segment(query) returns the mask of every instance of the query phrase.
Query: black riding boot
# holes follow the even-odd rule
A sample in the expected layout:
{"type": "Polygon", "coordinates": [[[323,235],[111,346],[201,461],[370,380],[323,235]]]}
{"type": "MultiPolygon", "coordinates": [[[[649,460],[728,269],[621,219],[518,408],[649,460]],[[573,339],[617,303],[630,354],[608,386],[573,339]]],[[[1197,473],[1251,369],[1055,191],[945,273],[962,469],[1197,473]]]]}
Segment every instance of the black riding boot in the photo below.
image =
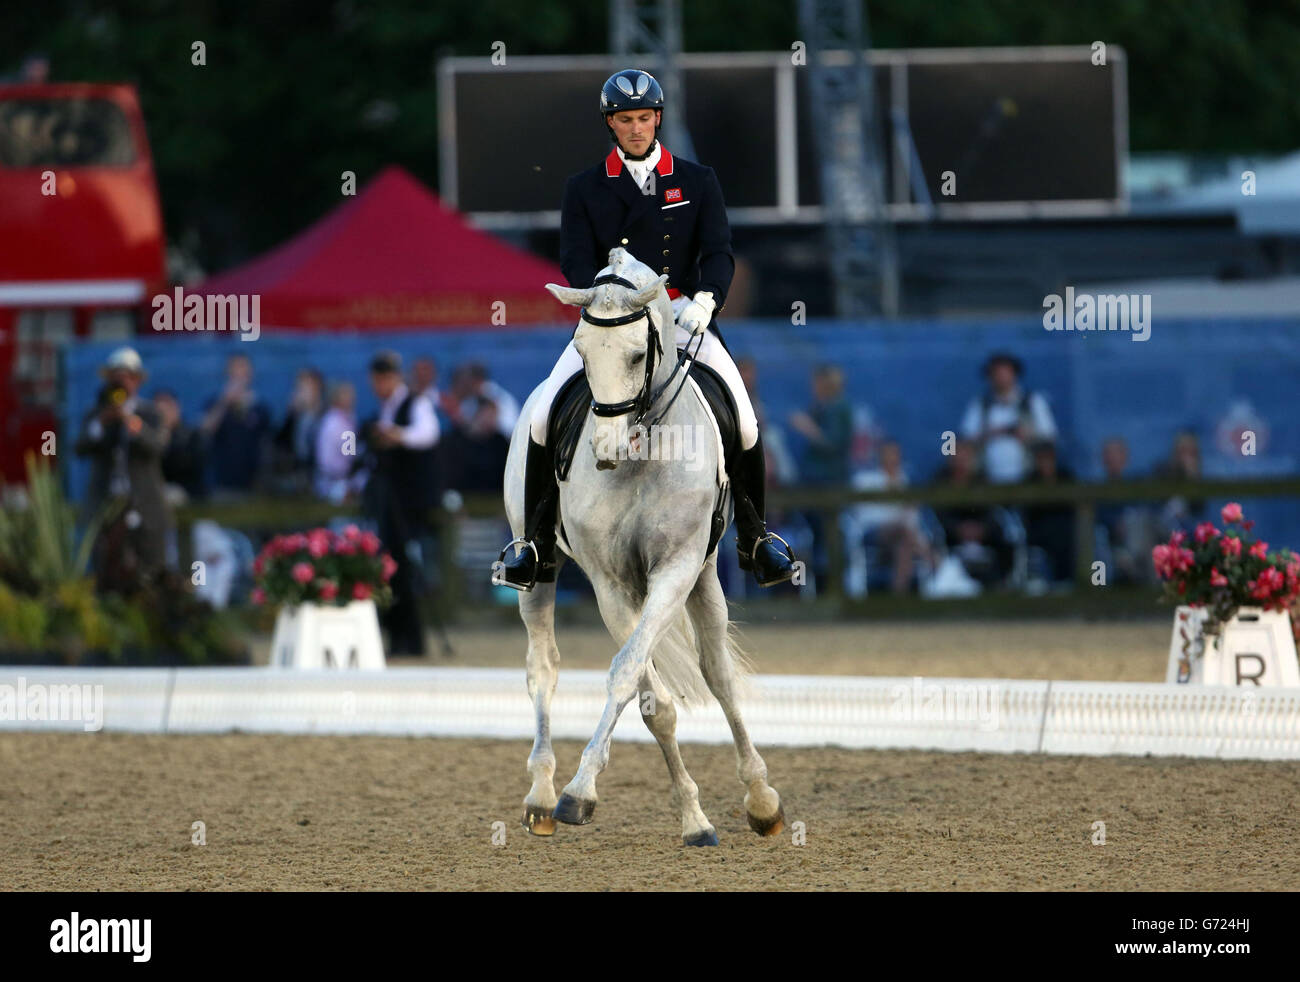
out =
{"type": "Polygon", "coordinates": [[[754,447],[739,454],[730,477],[733,486],[738,537],[739,566],[743,570],[752,571],[760,587],[769,587],[792,579],[795,573],[795,561],[792,552],[784,542],[767,530],[764,522],[766,473],[765,457],[761,437],[754,447]]]}
{"type": "Polygon", "coordinates": [[[546,448],[534,442],[530,436],[527,450],[524,485],[525,527],[523,539],[528,544],[516,555],[508,556],[517,540],[508,545],[493,568],[493,580],[523,591],[531,590],[536,582],[554,582],[557,568],[555,557],[556,534],[555,530],[558,500],[553,464],[546,448]]]}

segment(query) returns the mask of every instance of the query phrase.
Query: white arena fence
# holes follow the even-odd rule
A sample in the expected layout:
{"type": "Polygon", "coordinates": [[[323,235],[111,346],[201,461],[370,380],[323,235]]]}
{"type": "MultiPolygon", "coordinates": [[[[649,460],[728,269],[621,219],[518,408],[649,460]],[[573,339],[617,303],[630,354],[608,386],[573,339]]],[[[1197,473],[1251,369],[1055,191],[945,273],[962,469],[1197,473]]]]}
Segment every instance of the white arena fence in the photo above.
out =
{"type": "MultiPolygon", "coordinates": [[[[1101,755],[1145,755],[1243,759],[1300,759],[1300,689],[1061,681],[766,675],[755,676],[741,710],[757,745],[1101,755]]],[[[531,741],[535,723],[522,668],[415,668],[368,672],[279,670],[263,668],[100,669],[7,667],[0,674],[0,731],[86,731],[195,734],[231,732],[505,738],[531,741]]],[[[561,670],[552,710],[553,737],[589,740],[604,705],[606,674],[597,670],[561,670]]],[[[721,744],[732,739],[719,706],[678,711],[678,738],[683,742],[721,744]]],[[[615,733],[616,739],[651,742],[635,701],[622,715],[615,733]]]]}

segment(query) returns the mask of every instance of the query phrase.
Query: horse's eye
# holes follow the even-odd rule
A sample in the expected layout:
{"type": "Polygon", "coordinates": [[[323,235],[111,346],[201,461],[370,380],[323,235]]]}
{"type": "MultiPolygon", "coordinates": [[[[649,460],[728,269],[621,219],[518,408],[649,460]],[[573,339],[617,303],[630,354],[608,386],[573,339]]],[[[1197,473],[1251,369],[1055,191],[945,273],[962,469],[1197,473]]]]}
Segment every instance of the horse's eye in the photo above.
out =
{"type": "Polygon", "coordinates": [[[630,363],[633,365],[637,365],[643,362],[646,356],[644,352],[640,352],[632,358],[630,363]]]}

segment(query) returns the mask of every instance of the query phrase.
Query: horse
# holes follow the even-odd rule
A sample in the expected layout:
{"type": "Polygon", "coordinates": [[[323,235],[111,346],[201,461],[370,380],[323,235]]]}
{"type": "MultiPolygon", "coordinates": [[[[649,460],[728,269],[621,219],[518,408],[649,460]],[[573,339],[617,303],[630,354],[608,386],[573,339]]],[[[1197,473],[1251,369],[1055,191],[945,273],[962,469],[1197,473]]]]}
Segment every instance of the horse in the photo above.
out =
{"type": "MultiPolygon", "coordinates": [[[[558,676],[559,655],[554,628],[556,582],[540,583],[519,595],[520,616],[527,630],[527,689],[535,710],[536,735],[526,766],[533,782],[524,802],[523,827],[536,836],[553,836],[557,823],[589,824],[597,803],[596,779],[608,764],[613,729],[624,708],[636,696],[645,723],[662,750],[681,809],[682,839],[687,846],[717,846],[717,833],[699,806],[697,786],[688,774],[676,740],[676,704],[699,705],[711,694],[722,707],[733,737],[749,826],[761,836],[775,836],[785,827],[781,796],[768,784],[766,766],[749,737],[736,702],[752,669],[736,643],[717,569],[717,548],[709,549],[718,484],[726,479],[708,408],[687,376],[690,362],[677,359],[678,330],[664,284],[668,280],[617,247],[590,289],[545,285],[559,301],[583,308],[574,339],[593,396],[567,477],[559,483],[557,564],[574,559],[592,582],[603,622],[619,648],[609,667],[605,707],[575,776],[556,798],[549,716],[558,676]],[[664,433],[711,435],[694,446],[702,460],[683,461],[681,453],[645,453],[645,427],[651,422],[664,433]]],[[[505,509],[515,537],[524,531],[524,471],[531,414],[542,384],[527,399],[511,439],[504,479],[505,509]]]]}

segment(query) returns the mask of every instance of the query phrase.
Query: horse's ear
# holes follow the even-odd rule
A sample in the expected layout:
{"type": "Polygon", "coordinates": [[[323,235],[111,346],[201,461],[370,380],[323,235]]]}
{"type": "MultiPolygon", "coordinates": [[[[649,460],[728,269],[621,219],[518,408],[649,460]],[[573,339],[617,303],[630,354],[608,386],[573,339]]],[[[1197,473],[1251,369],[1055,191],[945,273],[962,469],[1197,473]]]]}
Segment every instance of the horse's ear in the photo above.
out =
{"type": "Polygon", "coordinates": [[[634,297],[633,300],[635,306],[646,306],[655,298],[661,286],[668,280],[668,274],[661,274],[654,282],[641,289],[634,297]]]}
{"type": "Polygon", "coordinates": [[[561,286],[557,284],[547,283],[545,288],[557,299],[563,303],[584,307],[589,306],[594,298],[595,294],[595,288],[580,289],[561,286]]]}

